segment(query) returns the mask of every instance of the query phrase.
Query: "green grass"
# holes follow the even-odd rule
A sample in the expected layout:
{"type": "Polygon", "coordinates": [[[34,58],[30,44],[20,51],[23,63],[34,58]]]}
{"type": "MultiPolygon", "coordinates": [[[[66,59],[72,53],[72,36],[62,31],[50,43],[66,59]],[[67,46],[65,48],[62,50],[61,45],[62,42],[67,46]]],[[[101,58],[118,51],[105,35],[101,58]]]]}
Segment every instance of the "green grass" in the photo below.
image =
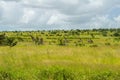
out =
{"type": "MultiPolygon", "coordinates": [[[[98,29],[100,30],[87,30],[89,31],[84,30],[78,31],[80,30],[63,31],[65,30],[51,31],[41,31],[21,32],[5,32],[8,37],[13,37],[18,41],[17,45],[13,47],[5,46],[0,46],[0,80],[120,80],[120,37],[118,36],[113,36],[116,31],[120,34],[120,29],[116,30],[117,29],[106,30],[102,29],[104,30],[98,29]],[[35,37],[42,37],[44,41],[44,45],[35,45],[29,35],[33,35],[35,37]],[[57,40],[62,39],[62,40],[66,39],[68,40],[67,45],[62,46],[58,45],[59,41],[57,40]],[[93,40],[93,43],[87,43],[90,38],[93,40]],[[102,35],[104,31],[106,31],[105,36],[102,35]],[[90,35],[93,34],[94,38],[90,35]],[[78,41],[82,40],[82,42],[78,41]]],[[[3,34],[4,32],[0,32],[0,34],[3,34]]]]}
{"type": "Polygon", "coordinates": [[[37,46],[31,43],[20,43],[16,46],[11,48],[6,46],[0,47],[0,79],[3,80],[119,80],[120,76],[119,74],[120,72],[120,68],[119,70],[120,64],[120,50],[119,48],[120,46],[108,46],[90,47],[84,46],[86,47],[67,46],[47,45],[45,45],[37,46]]]}

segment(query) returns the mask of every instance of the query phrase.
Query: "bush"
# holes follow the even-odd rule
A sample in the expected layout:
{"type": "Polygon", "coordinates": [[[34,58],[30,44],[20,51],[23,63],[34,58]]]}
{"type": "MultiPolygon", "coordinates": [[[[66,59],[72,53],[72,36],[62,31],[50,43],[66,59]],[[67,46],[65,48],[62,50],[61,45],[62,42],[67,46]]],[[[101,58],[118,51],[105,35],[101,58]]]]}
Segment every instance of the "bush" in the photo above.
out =
{"type": "Polygon", "coordinates": [[[58,39],[58,45],[65,46],[67,42],[66,41],[65,39],[58,39]]]}
{"type": "Polygon", "coordinates": [[[119,42],[120,40],[120,38],[114,38],[114,42],[115,41],[119,42]]]}
{"type": "Polygon", "coordinates": [[[112,35],[116,37],[120,36],[120,34],[117,32],[116,32],[112,35]]]}
{"type": "Polygon", "coordinates": [[[5,34],[1,34],[0,37],[0,45],[5,45],[5,42],[6,38],[5,34]]]}
{"type": "Polygon", "coordinates": [[[64,69],[62,70],[58,70],[58,71],[54,73],[54,78],[52,79],[57,80],[74,80],[75,77],[74,76],[72,73],[64,69]]]}
{"type": "Polygon", "coordinates": [[[16,42],[15,38],[11,37],[9,38],[7,38],[6,43],[8,46],[12,47],[16,45],[17,44],[17,40],[16,42]]]}
{"type": "Polygon", "coordinates": [[[105,45],[110,46],[112,44],[108,43],[105,43],[105,45]]]}
{"type": "Polygon", "coordinates": [[[87,39],[89,40],[87,41],[90,45],[91,44],[95,42],[91,39],[87,39]]]}
{"type": "Polygon", "coordinates": [[[13,76],[9,73],[4,71],[1,71],[0,74],[0,80],[13,80],[12,77],[13,76]]]}
{"type": "Polygon", "coordinates": [[[0,34],[0,45],[4,46],[8,46],[12,47],[16,45],[17,43],[18,42],[14,40],[16,39],[12,37],[8,37],[4,35],[6,34],[2,34],[1,36],[0,34]]]}
{"type": "Polygon", "coordinates": [[[43,38],[42,38],[38,36],[35,37],[31,35],[30,36],[33,42],[37,45],[43,45],[43,42],[44,44],[43,38]]]}
{"type": "Polygon", "coordinates": [[[107,32],[105,31],[103,31],[102,34],[105,38],[107,36],[107,32]]]}
{"type": "Polygon", "coordinates": [[[113,73],[109,71],[108,72],[104,72],[96,73],[92,74],[89,78],[89,80],[119,80],[120,79],[120,75],[116,73],[113,73]]]}
{"type": "Polygon", "coordinates": [[[57,68],[55,69],[46,69],[39,72],[41,73],[38,73],[38,77],[37,75],[38,80],[76,80],[74,75],[75,74],[71,73],[71,71],[64,69],[57,68]]]}

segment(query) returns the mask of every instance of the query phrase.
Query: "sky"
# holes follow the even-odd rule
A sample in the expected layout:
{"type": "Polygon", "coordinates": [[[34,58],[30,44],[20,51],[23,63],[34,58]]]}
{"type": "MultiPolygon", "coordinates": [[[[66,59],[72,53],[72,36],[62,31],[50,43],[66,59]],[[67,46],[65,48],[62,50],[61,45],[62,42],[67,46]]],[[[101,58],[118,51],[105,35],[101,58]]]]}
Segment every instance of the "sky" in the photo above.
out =
{"type": "Polygon", "coordinates": [[[120,28],[120,0],[0,0],[0,31],[9,30],[7,31],[18,30],[45,30],[62,29],[83,29],[102,28],[120,28]]]}

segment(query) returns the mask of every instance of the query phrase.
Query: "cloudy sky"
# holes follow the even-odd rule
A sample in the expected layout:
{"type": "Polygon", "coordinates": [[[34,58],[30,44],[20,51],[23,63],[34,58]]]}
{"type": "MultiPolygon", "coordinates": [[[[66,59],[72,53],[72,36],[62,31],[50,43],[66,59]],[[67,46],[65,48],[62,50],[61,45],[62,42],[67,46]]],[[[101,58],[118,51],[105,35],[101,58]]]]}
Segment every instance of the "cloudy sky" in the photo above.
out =
{"type": "Polygon", "coordinates": [[[120,0],[0,0],[0,30],[27,30],[54,29],[74,29],[99,28],[120,28],[120,0]]]}

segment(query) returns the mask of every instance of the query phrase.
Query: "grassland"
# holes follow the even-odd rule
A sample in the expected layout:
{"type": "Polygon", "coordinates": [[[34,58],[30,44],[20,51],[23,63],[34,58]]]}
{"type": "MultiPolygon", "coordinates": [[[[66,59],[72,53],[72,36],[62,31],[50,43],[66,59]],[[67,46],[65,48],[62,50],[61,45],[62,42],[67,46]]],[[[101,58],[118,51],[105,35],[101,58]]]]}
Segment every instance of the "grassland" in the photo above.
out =
{"type": "Polygon", "coordinates": [[[14,37],[17,39],[18,43],[17,45],[13,47],[5,46],[0,46],[0,80],[120,80],[120,37],[112,35],[117,31],[115,30],[112,31],[108,30],[104,30],[107,32],[107,36],[102,35],[102,34],[99,30],[95,31],[87,30],[89,31],[80,31],[77,33],[71,32],[73,33],[72,35],[70,31],[62,32],[64,31],[54,31],[50,33],[50,32],[46,31],[40,32],[41,31],[31,32],[1,32],[1,34],[4,33],[8,36],[10,37],[14,37]],[[44,44],[40,45],[36,45],[29,36],[30,34],[34,36],[39,36],[43,38],[44,40],[44,44]],[[68,40],[69,41],[64,44],[66,45],[59,45],[59,38],[68,40]],[[93,42],[94,43],[89,43],[87,40],[92,38],[93,42]],[[78,41],[82,39],[82,43],[78,41]]]}

